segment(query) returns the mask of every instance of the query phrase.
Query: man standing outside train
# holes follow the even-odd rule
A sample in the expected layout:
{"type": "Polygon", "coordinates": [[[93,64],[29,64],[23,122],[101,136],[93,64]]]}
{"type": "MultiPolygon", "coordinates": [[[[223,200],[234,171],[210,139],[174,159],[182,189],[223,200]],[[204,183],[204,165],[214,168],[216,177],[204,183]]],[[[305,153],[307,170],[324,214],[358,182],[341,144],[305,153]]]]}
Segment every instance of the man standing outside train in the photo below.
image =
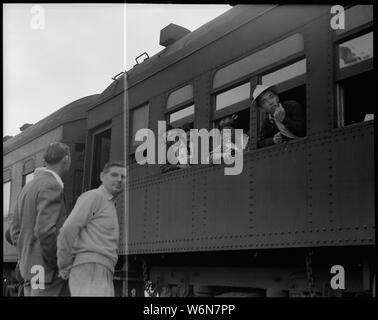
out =
{"type": "Polygon", "coordinates": [[[66,213],[63,189],[64,185],[61,178],[70,168],[71,161],[69,148],[66,144],[55,142],[49,145],[44,154],[44,160],[47,168],[40,169],[32,181],[26,184],[19,194],[10,225],[10,232],[11,242],[17,247],[20,272],[22,277],[25,281],[24,296],[69,296],[68,282],[58,277],[57,258],[56,251],[58,233],[66,218],[66,213]]]}
{"type": "Polygon", "coordinates": [[[119,226],[116,208],[116,198],[124,189],[126,178],[126,169],[123,163],[118,161],[112,161],[105,164],[100,176],[102,184],[99,188],[85,192],[79,197],[74,208],[65,222],[59,233],[57,247],[58,265],[61,277],[65,279],[69,278],[69,285],[71,296],[91,296],[114,297],[113,273],[118,259],[119,226]]]}
{"type": "Polygon", "coordinates": [[[252,104],[255,108],[260,109],[268,113],[268,118],[265,119],[263,123],[258,141],[258,147],[263,147],[275,144],[279,144],[285,141],[302,137],[306,135],[306,123],[305,112],[300,104],[295,101],[286,101],[280,103],[277,88],[273,86],[257,85],[253,93],[253,99],[252,104]]]}

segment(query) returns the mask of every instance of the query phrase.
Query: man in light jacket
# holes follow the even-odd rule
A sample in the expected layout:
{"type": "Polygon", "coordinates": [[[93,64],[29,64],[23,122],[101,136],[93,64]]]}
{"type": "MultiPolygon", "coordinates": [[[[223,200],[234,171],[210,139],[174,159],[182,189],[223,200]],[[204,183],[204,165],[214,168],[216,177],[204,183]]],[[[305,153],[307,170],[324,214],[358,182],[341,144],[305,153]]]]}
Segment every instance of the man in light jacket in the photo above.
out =
{"type": "Polygon", "coordinates": [[[122,162],[112,161],[105,165],[100,177],[102,184],[99,188],[85,192],[78,199],[74,208],[65,222],[59,233],[57,246],[58,264],[61,276],[65,279],[69,278],[69,285],[71,296],[93,296],[114,297],[113,274],[118,257],[119,227],[115,202],[117,197],[124,189],[126,178],[126,168],[122,162]]]}
{"type": "Polygon", "coordinates": [[[19,194],[12,217],[10,225],[10,234],[12,243],[17,247],[20,272],[27,285],[24,287],[25,296],[65,296],[69,295],[67,282],[58,277],[57,259],[56,250],[58,233],[66,218],[66,213],[62,177],[64,173],[68,171],[71,163],[69,146],[59,142],[54,142],[48,146],[44,154],[46,168],[40,169],[36,173],[33,180],[26,184],[19,194]]]}

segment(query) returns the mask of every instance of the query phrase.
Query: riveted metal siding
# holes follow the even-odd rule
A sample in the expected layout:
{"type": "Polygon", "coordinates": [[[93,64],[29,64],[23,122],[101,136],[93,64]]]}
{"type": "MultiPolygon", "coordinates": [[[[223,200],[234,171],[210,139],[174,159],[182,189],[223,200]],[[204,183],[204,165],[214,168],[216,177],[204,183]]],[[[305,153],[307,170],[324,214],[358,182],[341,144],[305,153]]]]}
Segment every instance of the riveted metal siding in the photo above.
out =
{"type": "Polygon", "coordinates": [[[284,233],[295,230],[303,230],[306,226],[307,199],[306,158],[306,151],[303,147],[303,144],[292,145],[275,147],[260,154],[255,162],[253,171],[255,191],[255,232],[260,233],[284,233]]]}
{"type": "MultiPolygon", "coordinates": [[[[206,232],[208,236],[225,236],[237,234],[243,235],[248,233],[250,223],[248,205],[249,197],[254,197],[254,194],[249,190],[248,177],[248,167],[244,167],[241,175],[225,175],[223,166],[217,165],[208,171],[206,177],[206,192],[207,196],[206,215],[206,232]]],[[[220,239],[217,244],[222,245],[223,241],[220,239]]]]}
{"type": "Polygon", "coordinates": [[[320,138],[308,143],[307,166],[308,167],[307,174],[308,186],[307,195],[308,199],[307,206],[307,217],[308,229],[318,229],[327,226],[332,226],[334,222],[334,213],[331,201],[332,195],[332,184],[329,176],[332,169],[332,143],[331,139],[325,138],[320,138]]]}
{"type": "Polygon", "coordinates": [[[361,241],[368,244],[375,243],[374,234],[374,147],[373,124],[365,126],[361,126],[352,128],[344,128],[335,134],[332,145],[333,153],[333,159],[331,176],[332,182],[332,202],[334,207],[335,221],[335,226],[338,230],[343,232],[344,237],[339,239],[352,243],[356,241],[361,241]]]}
{"type": "Polygon", "coordinates": [[[158,210],[159,218],[159,240],[165,241],[170,240],[187,238],[191,236],[192,216],[192,205],[193,201],[192,197],[192,193],[194,189],[193,178],[190,176],[185,176],[183,172],[172,172],[171,176],[163,179],[162,183],[160,185],[160,198],[158,210]]]}

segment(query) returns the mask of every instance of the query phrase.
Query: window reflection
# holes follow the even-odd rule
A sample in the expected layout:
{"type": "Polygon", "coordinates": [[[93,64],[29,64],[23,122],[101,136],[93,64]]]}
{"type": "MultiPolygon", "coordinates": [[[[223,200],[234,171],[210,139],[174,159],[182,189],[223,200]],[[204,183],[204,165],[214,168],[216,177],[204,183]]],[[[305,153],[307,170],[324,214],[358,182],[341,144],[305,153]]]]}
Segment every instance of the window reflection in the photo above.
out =
{"type": "Polygon", "coordinates": [[[194,114],[194,105],[190,105],[192,106],[187,107],[176,112],[171,113],[169,116],[169,123],[172,123],[181,119],[185,118],[194,114]]]}
{"type": "Polygon", "coordinates": [[[34,176],[34,173],[32,172],[28,174],[25,174],[23,177],[23,185],[25,185],[32,180],[33,180],[34,176]]]}
{"type": "Polygon", "coordinates": [[[262,76],[262,84],[269,86],[278,84],[295,77],[306,73],[306,59],[304,59],[285,67],[270,73],[262,76]]]}
{"type": "Polygon", "coordinates": [[[9,181],[5,183],[3,183],[3,217],[7,217],[9,215],[10,201],[10,200],[11,182],[9,181]]]}
{"type": "Polygon", "coordinates": [[[228,106],[244,100],[249,98],[250,96],[250,83],[248,82],[232,89],[226,91],[220,94],[216,95],[216,110],[219,110],[224,108],[228,106]]]}
{"type": "Polygon", "coordinates": [[[373,32],[364,35],[342,43],[339,46],[339,67],[342,68],[347,67],[368,59],[373,58],[373,32]]]}

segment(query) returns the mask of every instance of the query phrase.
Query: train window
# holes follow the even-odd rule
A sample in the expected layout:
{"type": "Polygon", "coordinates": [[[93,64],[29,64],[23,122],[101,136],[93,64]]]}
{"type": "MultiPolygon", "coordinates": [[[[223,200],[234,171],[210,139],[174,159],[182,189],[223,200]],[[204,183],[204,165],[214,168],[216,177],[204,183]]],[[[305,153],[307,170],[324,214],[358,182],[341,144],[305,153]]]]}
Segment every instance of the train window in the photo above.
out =
{"type": "Polygon", "coordinates": [[[213,125],[218,128],[221,121],[226,118],[232,115],[235,121],[233,126],[238,129],[243,129],[244,132],[249,135],[250,101],[249,102],[251,83],[248,81],[237,86],[214,95],[215,101],[214,115],[213,117],[214,121],[213,125]]]}
{"type": "Polygon", "coordinates": [[[298,76],[304,75],[306,72],[306,59],[303,59],[290,65],[270,73],[262,76],[262,84],[269,86],[272,85],[276,85],[284,82],[288,80],[293,79],[298,76]]]}
{"type": "Polygon", "coordinates": [[[32,172],[25,174],[22,176],[22,186],[26,185],[26,184],[32,180],[33,180],[34,176],[34,173],[32,172]]]}
{"type": "Polygon", "coordinates": [[[195,106],[193,103],[193,86],[190,84],[176,90],[169,94],[167,101],[166,112],[166,119],[168,124],[175,128],[193,128],[194,120],[195,106]]]}
{"type": "Polygon", "coordinates": [[[190,84],[173,92],[169,95],[167,102],[167,109],[169,109],[173,107],[193,99],[193,86],[190,84]]]}
{"type": "Polygon", "coordinates": [[[190,123],[190,124],[194,122],[194,104],[174,112],[173,112],[168,115],[168,122],[172,127],[177,128],[182,126],[183,124],[190,123]]]}
{"type": "Polygon", "coordinates": [[[3,217],[8,217],[9,213],[10,205],[11,185],[11,181],[6,181],[8,182],[3,183],[3,217]]]}
{"type": "Polygon", "coordinates": [[[216,110],[219,110],[238,102],[242,101],[249,98],[250,94],[250,82],[247,82],[234,88],[221,93],[215,96],[216,98],[216,110]]]}
{"type": "Polygon", "coordinates": [[[362,34],[360,32],[352,38],[343,39],[337,44],[336,55],[337,66],[336,75],[336,86],[337,118],[335,122],[337,127],[341,127],[374,119],[374,104],[372,92],[374,92],[373,85],[374,81],[373,74],[373,32],[366,31],[362,34]],[[360,94],[364,92],[367,94],[360,94]]]}
{"type": "Polygon", "coordinates": [[[104,166],[110,159],[111,135],[111,129],[107,129],[102,131],[94,133],[93,146],[93,158],[92,167],[91,184],[91,188],[95,188],[101,185],[100,174],[104,166]]]}
{"type": "Polygon", "coordinates": [[[339,53],[339,67],[344,68],[361,62],[365,60],[371,59],[373,56],[373,31],[364,35],[342,43],[338,45],[339,53]]]}
{"type": "Polygon", "coordinates": [[[254,53],[217,71],[214,77],[213,84],[213,88],[216,89],[223,87],[229,83],[236,81],[251,74],[256,71],[270,65],[274,64],[283,59],[288,58],[294,55],[299,54],[304,50],[304,42],[302,34],[295,34],[278,42],[268,47],[254,53]]]}
{"type": "Polygon", "coordinates": [[[139,129],[148,128],[149,107],[149,104],[147,104],[142,106],[131,111],[132,113],[131,120],[132,118],[131,129],[131,133],[132,143],[130,144],[133,148],[134,147],[138,146],[141,142],[135,140],[135,136],[137,132],[139,129]]]}
{"type": "MultiPolygon", "coordinates": [[[[301,105],[304,110],[306,110],[306,59],[302,59],[291,64],[272,71],[268,73],[261,76],[261,83],[268,86],[275,85],[278,90],[279,94],[279,98],[280,102],[286,101],[293,100],[297,102],[301,105]]],[[[264,119],[269,116],[263,112],[259,112],[259,116],[258,129],[260,133],[262,124],[264,121],[264,119]]]]}

